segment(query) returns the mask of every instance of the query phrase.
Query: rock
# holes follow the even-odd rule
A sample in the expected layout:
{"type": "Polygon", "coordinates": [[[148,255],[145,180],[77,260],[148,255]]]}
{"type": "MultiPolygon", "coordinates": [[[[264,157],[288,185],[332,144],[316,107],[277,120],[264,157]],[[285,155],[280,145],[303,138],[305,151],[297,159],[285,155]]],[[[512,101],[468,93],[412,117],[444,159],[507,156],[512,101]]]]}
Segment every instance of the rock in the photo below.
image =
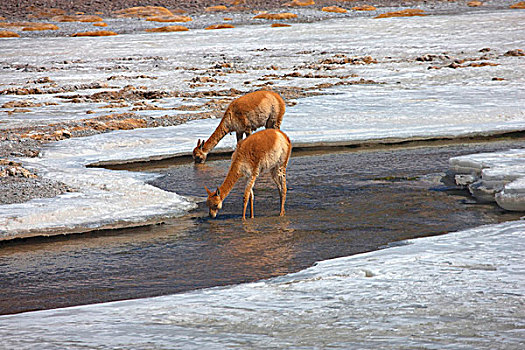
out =
{"type": "Polygon", "coordinates": [[[327,6],[329,7],[324,7],[323,6],[322,11],[327,12],[342,13],[346,13],[347,11],[346,9],[338,7],[339,6],[327,6]]]}
{"type": "Polygon", "coordinates": [[[189,29],[187,27],[175,25],[173,26],[163,26],[165,27],[147,29],[144,31],[149,32],[157,33],[162,32],[173,32],[188,31],[189,29]]]}
{"type": "Polygon", "coordinates": [[[100,30],[102,31],[92,31],[76,33],[72,34],[71,37],[87,37],[106,36],[111,36],[118,35],[118,34],[112,31],[100,30]]]}
{"type": "Polygon", "coordinates": [[[33,80],[30,80],[26,83],[31,84],[40,84],[53,83],[54,81],[48,77],[44,77],[33,80]]]}
{"type": "Polygon", "coordinates": [[[525,54],[524,50],[520,49],[516,49],[514,50],[510,50],[505,53],[504,56],[525,56],[525,54]]]}

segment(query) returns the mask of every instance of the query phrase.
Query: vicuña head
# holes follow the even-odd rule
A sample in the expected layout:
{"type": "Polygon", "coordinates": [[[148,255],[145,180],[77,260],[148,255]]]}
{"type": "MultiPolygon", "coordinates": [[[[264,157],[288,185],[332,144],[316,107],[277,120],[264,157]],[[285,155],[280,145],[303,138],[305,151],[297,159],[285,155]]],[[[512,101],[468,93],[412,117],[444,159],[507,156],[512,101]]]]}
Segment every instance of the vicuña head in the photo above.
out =
{"type": "Polygon", "coordinates": [[[219,187],[215,192],[211,192],[205,185],[205,188],[208,194],[207,205],[209,208],[209,213],[210,217],[215,218],[217,215],[219,210],[222,209],[222,203],[223,201],[220,196],[220,192],[219,187]]]}
{"type": "Polygon", "coordinates": [[[244,135],[248,136],[259,127],[279,129],[285,112],[285,105],[284,101],[279,94],[271,91],[260,90],[247,94],[236,99],[230,103],[220,123],[210,137],[205,141],[198,140],[197,146],[193,151],[193,156],[195,163],[204,163],[208,154],[219,142],[225,135],[231,132],[236,132],[237,142],[243,139],[244,135]]]}
{"type": "Polygon", "coordinates": [[[254,199],[253,186],[258,175],[266,171],[270,172],[273,180],[277,186],[280,197],[280,217],[285,214],[284,204],[285,205],[287,189],[286,184],[286,169],[292,149],[291,143],[287,135],[277,129],[268,129],[255,133],[238,144],[237,148],[232,156],[232,161],[227,175],[225,179],[215,192],[212,192],[205,186],[208,195],[207,202],[210,217],[215,218],[222,207],[223,202],[233,188],[236,182],[242,177],[248,178],[243,197],[243,212],[242,217],[245,221],[247,207],[249,200],[251,204],[250,209],[251,218],[254,218],[254,199]]]}
{"type": "Polygon", "coordinates": [[[204,144],[204,141],[201,141],[199,138],[197,145],[197,146],[193,151],[193,158],[196,164],[197,163],[204,163],[207,157],[207,152],[204,152],[203,148],[204,144]]]}

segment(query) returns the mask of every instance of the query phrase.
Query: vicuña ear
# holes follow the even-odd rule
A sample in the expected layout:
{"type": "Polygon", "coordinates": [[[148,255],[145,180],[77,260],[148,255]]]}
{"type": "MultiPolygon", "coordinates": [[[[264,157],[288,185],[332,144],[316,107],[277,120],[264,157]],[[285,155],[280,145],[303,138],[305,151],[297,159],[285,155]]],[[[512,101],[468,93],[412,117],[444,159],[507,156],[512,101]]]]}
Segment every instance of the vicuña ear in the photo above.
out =
{"type": "Polygon", "coordinates": [[[208,196],[209,196],[213,193],[205,186],[204,187],[207,192],[208,196]]]}
{"type": "Polygon", "coordinates": [[[199,141],[198,146],[200,149],[203,149],[204,144],[204,140],[203,139],[201,143],[201,141],[199,138],[198,143],[199,141]]]}
{"type": "Polygon", "coordinates": [[[220,196],[220,190],[221,189],[217,188],[216,193],[217,196],[220,196]]]}

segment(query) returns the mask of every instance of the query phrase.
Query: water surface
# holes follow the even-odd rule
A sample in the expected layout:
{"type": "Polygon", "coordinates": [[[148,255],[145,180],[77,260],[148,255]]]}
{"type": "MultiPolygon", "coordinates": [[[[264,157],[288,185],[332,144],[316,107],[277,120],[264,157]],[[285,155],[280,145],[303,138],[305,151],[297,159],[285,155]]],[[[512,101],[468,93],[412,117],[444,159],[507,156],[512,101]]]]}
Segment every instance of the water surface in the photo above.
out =
{"type": "MultiPolygon", "coordinates": [[[[241,219],[243,184],[239,183],[225,201],[223,210],[215,221],[207,218],[207,209],[202,206],[185,217],[168,221],[162,225],[2,243],[0,251],[0,314],[169,294],[201,288],[252,281],[302,270],[318,261],[379,249],[404,239],[441,234],[489,223],[518,219],[521,214],[506,212],[493,204],[478,204],[465,193],[446,186],[441,181],[450,157],[462,154],[491,151],[525,146],[523,141],[507,141],[491,143],[406,149],[393,149],[312,154],[298,152],[291,160],[288,170],[289,189],[285,217],[278,217],[279,197],[270,177],[261,176],[255,184],[255,219],[243,223],[241,219]]],[[[149,170],[161,175],[152,184],[184,195],[205,196],[204,184],[210,187],[219,185],[228,170],[228,159],[208,162],[200,167],[189,163],[160,167],[150,163],[149,170]]]]}

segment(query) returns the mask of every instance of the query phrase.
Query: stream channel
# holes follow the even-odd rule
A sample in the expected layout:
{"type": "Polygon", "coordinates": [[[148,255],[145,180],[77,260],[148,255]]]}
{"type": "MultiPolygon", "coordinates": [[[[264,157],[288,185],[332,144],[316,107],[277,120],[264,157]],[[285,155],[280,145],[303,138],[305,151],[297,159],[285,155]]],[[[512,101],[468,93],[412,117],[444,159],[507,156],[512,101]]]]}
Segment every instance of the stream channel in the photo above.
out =
{"type": "MultiPolygon", "coordinates": [[[[441,234],[487,224],[519,219],[523,213],[506,212],[494,203],[478,203],[464,190],[459,189],[444,180],[450,157],[465,154],[496,151],[525,146],[525,140],[506,139],[497,141],[423,145],[407,145],[390,148],[333,148],[322,150],[294,150],[288,168],[288,194],[285,217],[278,217],[279,198],[277,189],[267,174],[260,176],[255,185],[255,219],[241,220],[243,183],[239,182],[225,201],[223,209],[215,220],[208,218],[205,203],[183,217],[171,219],[161,224],[127,229],[99,231],[62,236],[23,239],[0,243],[0,315],[27,311],[170,294],[202,288],[242,283],[290,273],[304,269],[318,261],[386,248],[408,239],[441,234]]],[[[212,190],[222,182],[230,165],[229,157],[211,157],[205,165],[194,165],[190,158],[113,167],[117,169],[151,172],[159,175],[151,184],[180,194],[205,198],[204,184],[212,190]]]]}

